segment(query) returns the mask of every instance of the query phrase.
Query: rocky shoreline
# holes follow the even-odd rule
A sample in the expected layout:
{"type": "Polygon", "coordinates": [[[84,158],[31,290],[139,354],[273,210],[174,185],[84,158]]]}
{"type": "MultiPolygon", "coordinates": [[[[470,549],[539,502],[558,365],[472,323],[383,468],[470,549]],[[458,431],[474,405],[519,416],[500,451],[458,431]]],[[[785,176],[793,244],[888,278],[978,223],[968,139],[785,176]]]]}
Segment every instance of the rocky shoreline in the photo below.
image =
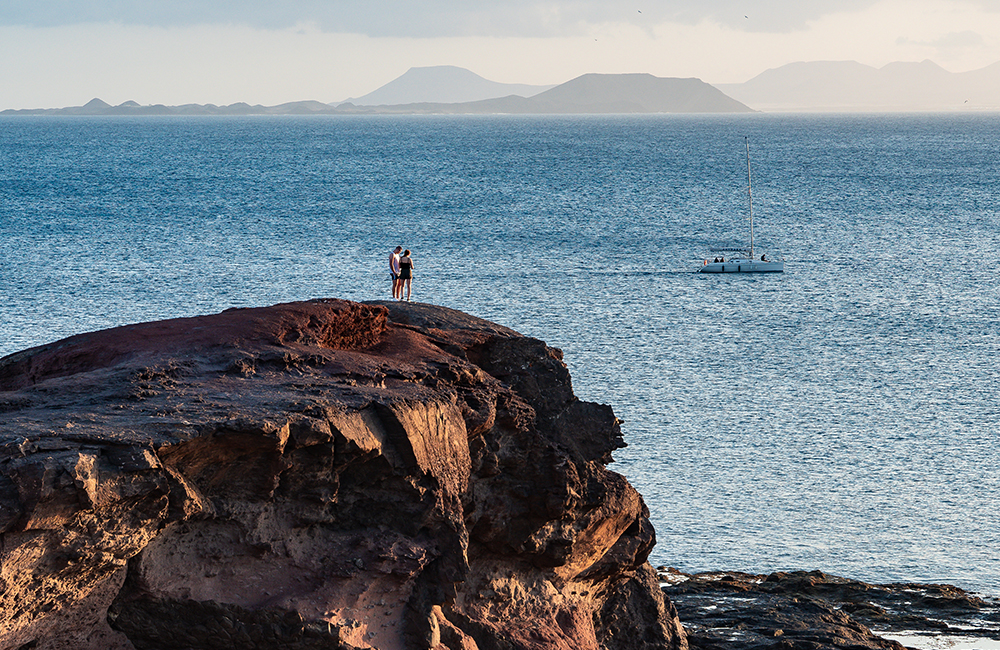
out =
{"type": "Polygon", "coordinates": [[[707,650],[903,648],[891,635],[933,633],[994,642],[1000,623],[997,603],[942,585],[870,585],[814,572],[685,574],[647,563],[656,539],[641,494],[607,466],[624,441],[611,407],[576,399],[560,350],[500,326],[450,309],[412,303],[360,303],[324,299],[127,326],[73,337],[0,358],[0,650],[410,650],[707,650]]]}
{"type": "Polygon", "coordinates": [[[664,591],[675,606],[686,631],[689,647],[695,650],[823,650],[873,648],[900,650],[905,647],[977,648],[983,650],[1000,647],[1000,599],[975,596],[951,585],[902,583],[871,584],[814,571],[782,572],[760,575],[731,572],[688,574],[661,566],[657,571],[664,591]]]}

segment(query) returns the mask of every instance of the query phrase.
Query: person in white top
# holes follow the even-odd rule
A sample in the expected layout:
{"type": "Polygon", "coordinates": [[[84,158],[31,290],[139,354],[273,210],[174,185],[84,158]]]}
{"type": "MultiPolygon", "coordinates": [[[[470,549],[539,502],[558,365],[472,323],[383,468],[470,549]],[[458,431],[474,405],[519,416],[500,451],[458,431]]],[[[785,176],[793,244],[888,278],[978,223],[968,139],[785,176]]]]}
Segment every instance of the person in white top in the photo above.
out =
{"type": "Polygon", "coordinates": [[[402,283],[400,279],[400,257],[403,250],[401,246],[397,246],[390,254],[389,263],[392,280],[392,291],[393,299],[398,300],[402,298],[402,283]]]}

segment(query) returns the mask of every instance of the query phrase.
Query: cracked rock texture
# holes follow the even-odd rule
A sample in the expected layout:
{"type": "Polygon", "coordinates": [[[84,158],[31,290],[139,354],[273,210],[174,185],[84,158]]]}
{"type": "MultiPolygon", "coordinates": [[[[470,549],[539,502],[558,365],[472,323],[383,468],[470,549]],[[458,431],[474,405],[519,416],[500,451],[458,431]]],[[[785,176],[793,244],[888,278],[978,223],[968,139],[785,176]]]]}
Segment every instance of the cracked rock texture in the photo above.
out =
{"type": "Polygon", "coordinates": [[[506,328],[445,308],[416,304],[317,300],[136,325],[80,335],[0,359],[0,648],[102,650],[405,648],[494,649],[687,648],[685,634],[646,559],[655,539],[642,498],[623,477],[606,469],[613,451],[625,444],[610,407],[576,400],[561,352],[506,328]]]}
{"type": "Polygon", "coordinates": [[[776,572],[764,576],[730,571],[690,574],[663,567],[659,577],[684,621],[691,650],[904,650],[899,642],[886,637],[897,636],[928,647],[995,647],[1000,638],[1000,599],[978,597],[951,585],[902,583],[871,584],[814,571],[776,572]]]}

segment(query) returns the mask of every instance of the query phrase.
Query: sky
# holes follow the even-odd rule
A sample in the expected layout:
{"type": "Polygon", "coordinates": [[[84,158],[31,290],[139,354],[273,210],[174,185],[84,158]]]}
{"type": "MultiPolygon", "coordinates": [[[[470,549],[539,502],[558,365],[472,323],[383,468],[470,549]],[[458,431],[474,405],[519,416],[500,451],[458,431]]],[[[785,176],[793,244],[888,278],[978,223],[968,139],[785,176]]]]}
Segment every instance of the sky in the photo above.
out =
{"type": "Polygon", "coordinates": [[[494,82],[556,85],[585,73],[649,73],[662,77],[696,77],[710,83],[741,83],[768,69],[799,61],[853,60],[876,68],[895,61],[931,60],[952,72],[974,70],[1000,61],[1000,0],[234,0],[0,0],[0,108],[50,108],[81,105],[96,97],[114,105],[130,100],[143,104],[275,104],[304,100],[335,102],[367,94],[415,67],[445,65],[464,67],[494,82]]]}

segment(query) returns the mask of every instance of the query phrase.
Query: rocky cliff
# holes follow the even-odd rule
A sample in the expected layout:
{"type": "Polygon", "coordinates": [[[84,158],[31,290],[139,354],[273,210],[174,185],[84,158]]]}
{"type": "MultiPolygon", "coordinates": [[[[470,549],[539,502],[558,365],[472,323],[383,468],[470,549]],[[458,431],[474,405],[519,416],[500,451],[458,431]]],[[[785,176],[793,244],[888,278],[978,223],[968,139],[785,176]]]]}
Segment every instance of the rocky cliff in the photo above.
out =
{"type": "Polygon", "coordinates": [[[479,648],[686,648],[685,636],[646,559],[655,541],[645,504],[624,478],[606,469],[613,451],[625,444],[610,407],[576,400],[560,351],[508,329],[447,309],[425,305],[318,300],[137,325],[81,335],[0,359],[0,579],[3,585],[0,648],[148,649],[479,648]]]}

